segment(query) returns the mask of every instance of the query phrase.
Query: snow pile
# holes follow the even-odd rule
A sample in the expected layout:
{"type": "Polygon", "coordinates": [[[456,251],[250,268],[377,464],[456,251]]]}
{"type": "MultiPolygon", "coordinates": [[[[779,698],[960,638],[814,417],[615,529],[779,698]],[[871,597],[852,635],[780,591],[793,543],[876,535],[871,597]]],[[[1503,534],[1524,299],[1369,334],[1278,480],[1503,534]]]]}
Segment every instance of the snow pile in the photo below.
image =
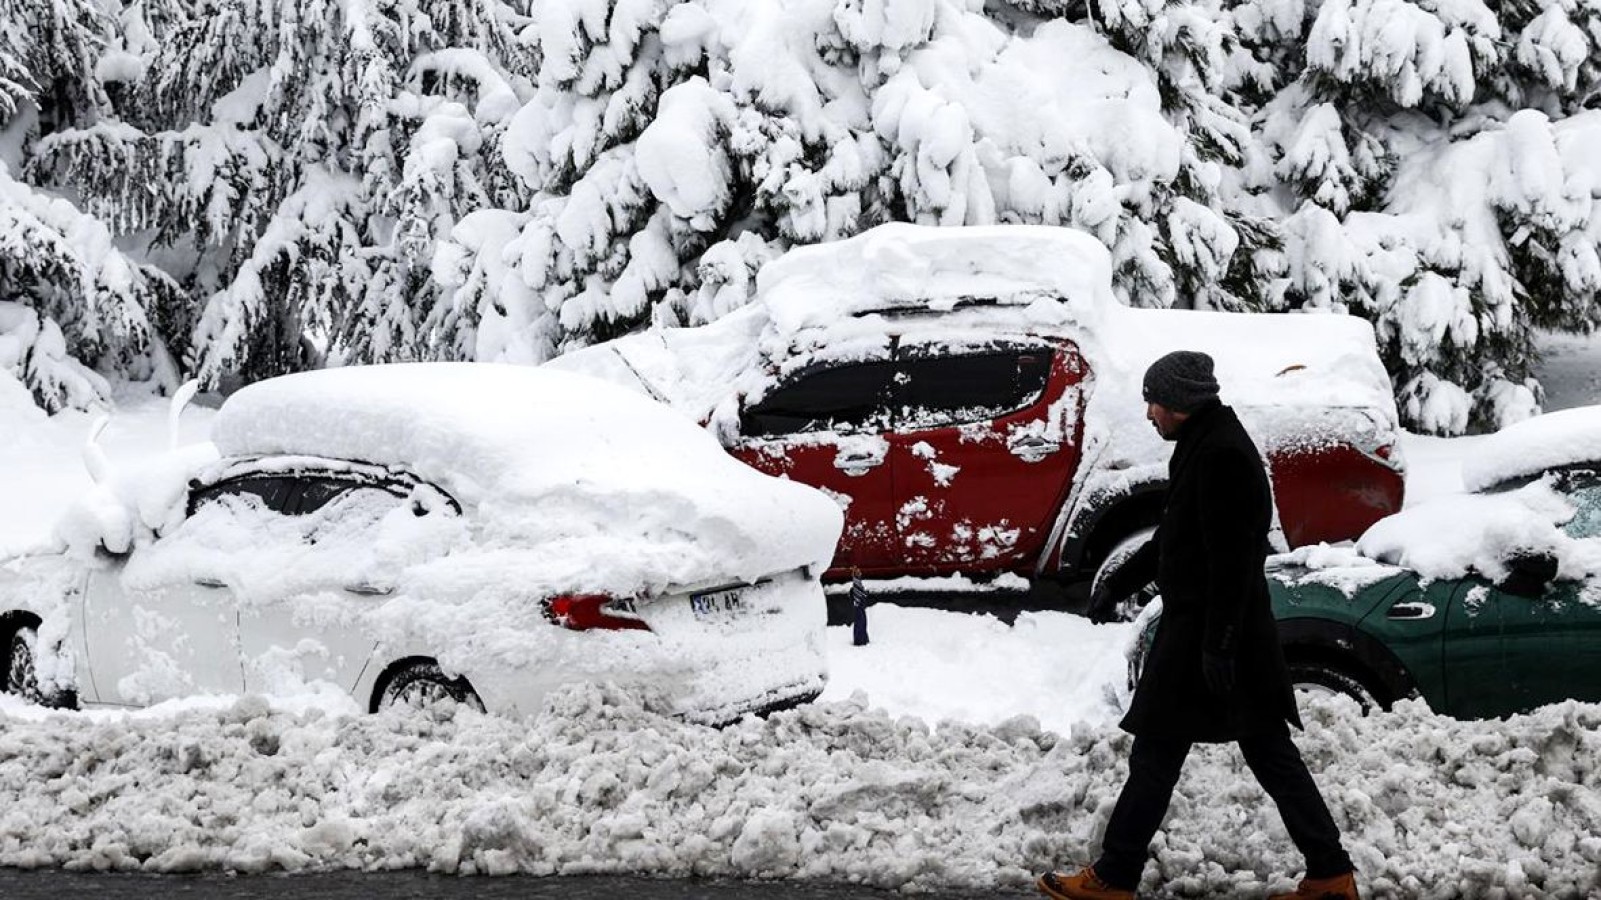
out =
{"type": "MultiPolygon", "coordinates": [[[[43,713],[0,700],[0,782],[10,800],[0,814],[0,864],[173,872],[224,869],[246,872],[422,867],[441,872],[571,874],[603,872],[848,881],[898,888],[1021,889],[1041,870],[1088,861],[1125,775],[1130,737],[1107,726],[1047,732],[1026,716],[990,727],[899,718],[857,702],[821,704],[718,731],[657,717],[628,696],[594,687],[564,692],[537,718],[523,725],[466,711],[349,716],[341,710],[274,708],[260,699],[162,709],[136,715],[43,713]]],[[[1601,761],[1601,706],[1567,703],[1496,723],[1452,722],[1407,701],[1391,713],[1361,717],[1349,701],[1320,701],[1307,708],[1300,744],[1342,830],[1367,895],[1381,898],[1589,896],[1601,889],[1601,808],[1592,789],[1601,761]]],[[[1183,775],[1143,887],[1194,896],[1237,896],[1287,888],[1302,862],[1232,746],[1197,748],[1183,775]]]]}
{"type": "Polygon", "coordinates": [[[1601,463],[1601,406],[1585,406],[1546,414],[1508,427],[1486,438],[1477,445],[1463,466],[1463,478],[1466,489],[1472,491],[1484,490],[1506,481],[1537,474],[1547,469],[1582,463],[1601,463]]]}
{"type": "Polygon", "coordinates": [[[1426,579],[1458,578],[1475,573],[1497,582],[1508,575],[1508,562],[1518,554],[1549,554],[1559,562],[1558,578],[1579,579],[1601,574],[1601,537],[1572,537],[1561,528],[1577,513],[1571,501],[1547,479],[1504,493],[1445,495],[1405,509],[1374,524],[1357,543],[1357,550],[1369,557],[1413,570],[1426,579]]]}
{"type": "Polygon", "coordinates": [[[1316,544],[1301,547],[1286,553],[1270,556],[1266,564],[1271,578],[1291,588],[1312,584],[1324,585],[1333,588],[1348,597],[1353,597],[1363,589],[1402,573],[1402,568],[1385,564],[1363,555],[1353,547],[1316,544]]]}
{"type": "MultiPolygon", "coordinates": [[[[851,628],[829,628],[829,685],[822,699],[842,702],[863,691],[875,705],[932,722],[950,720],[995,727],[1019,715],[1033,716],[1046,728],[1064,733],[1083,724],[1110,725],[1120,719],[1119,698],[1126,700],[1126,652],[1142,628],[1134,623],[1095,625],[1079,615],[1049,612],[1023,612],[1010,626],[989,615],[969,615],[875,603],[868,611],[870,644],[853,647],[851,628]]],[[[941,589],[940,579],[900,579],[871,582],[869,592],[896,589],[924,591],[941,589]]]]}

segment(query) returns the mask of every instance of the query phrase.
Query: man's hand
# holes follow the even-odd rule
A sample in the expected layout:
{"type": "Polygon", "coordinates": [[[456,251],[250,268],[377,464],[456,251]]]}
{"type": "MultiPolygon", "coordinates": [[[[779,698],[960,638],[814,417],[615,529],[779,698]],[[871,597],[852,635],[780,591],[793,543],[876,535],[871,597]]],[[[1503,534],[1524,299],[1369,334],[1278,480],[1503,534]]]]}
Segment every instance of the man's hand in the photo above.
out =
{"type": "Polygon", "coordinates": [[[1086,610],[1086,616],[1093,624],[1105,624],[1118,620],[1117,608],[1122,598],[1115,596],[1104,584],[1096,587],[1092,594],[1086,610]]]}
{"type": "Polygon", "coordinates": [[[1235,685],[1235,665],[1233,657],[1227,654],[1210,651],[1203,651],[1202,658],[1203,675],[1209,690],[1215,694],[1224,695],[1232,692],[1235,685]]]}

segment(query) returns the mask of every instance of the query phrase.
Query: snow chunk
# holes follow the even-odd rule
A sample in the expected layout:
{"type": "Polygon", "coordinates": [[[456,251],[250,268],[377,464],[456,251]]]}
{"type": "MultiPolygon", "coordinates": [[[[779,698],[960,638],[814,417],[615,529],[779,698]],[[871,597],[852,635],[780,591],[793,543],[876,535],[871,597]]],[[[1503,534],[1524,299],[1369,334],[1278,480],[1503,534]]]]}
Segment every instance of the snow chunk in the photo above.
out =
{"type": "Polygon", "coordinates": [[[1401,573],[1403,569],[1385,564],[1363,555],[1353,547],[1317,544],[1298,548],[1289,552],[1268,557],[1267,566],[1273,578],[1290,587],[1312,584],[1326,585],[1335,589],[1347,597],[1353,597],[1363,589],[1401,573]]]}
{"type": "Polygon", "coordinates": [[[735,112],[728,96],[714,89],[698,75],[665,91],[661,97],[657,115],[638,138],[636,160],[640,175],[654,196],[668,205],[675,215],[710,228],[711,216],[726,204],[730,195],[731,166],[722,139],[735,112]]]}
{"type": "Polygon", "coordinates": [[[1374,524],[1357,543],[1359,552],[1384,562],[1409,568],[1428,579],[1451,579],[1478,573],[1494,583],[1507,576],[1509,559],[1520,553],[1549,554],[1558,560],[1558,578],[1574,580],[1601,573],[1601,538],[1572,538],[1559,527],[1574,517],[1575,510],[1565,497],[1544,480],[1513,491],[1493,494],[1447,495],[1407,508],[1374,524]]]}

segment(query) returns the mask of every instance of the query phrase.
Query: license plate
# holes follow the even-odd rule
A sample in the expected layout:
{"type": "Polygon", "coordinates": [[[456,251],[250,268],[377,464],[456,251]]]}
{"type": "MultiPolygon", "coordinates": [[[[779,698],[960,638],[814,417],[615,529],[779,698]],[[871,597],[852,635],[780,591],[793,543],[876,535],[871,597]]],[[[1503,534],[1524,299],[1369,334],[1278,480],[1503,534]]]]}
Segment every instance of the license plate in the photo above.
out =
{"type": "Polygon", "coordinates": [[[743,614],[746,610],[743,598],[743,589],[736,588],[693,594],[690,598],[691,607],[696,616],[703,619],[727,619],[743,614]]]}

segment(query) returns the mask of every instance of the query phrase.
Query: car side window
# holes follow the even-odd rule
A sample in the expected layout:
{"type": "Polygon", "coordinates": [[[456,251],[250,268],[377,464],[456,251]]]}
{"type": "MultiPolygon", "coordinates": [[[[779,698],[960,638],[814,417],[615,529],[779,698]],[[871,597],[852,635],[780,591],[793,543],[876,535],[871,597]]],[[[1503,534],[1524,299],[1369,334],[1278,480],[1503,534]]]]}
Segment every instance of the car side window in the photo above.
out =
{"type": "MultiPolygon", "coordinates": [[[[294,508],[295,514],[304,515],[315,513],[342,498],[360,491],[377,491],[393,499],[396,504],[405,498],[407,491],[396,485],[382,485],[328,476],[302,476],[297,479],[300,489],[294,508]]],[[[374,502],[378,497],[371,497],[374,502]]]]}
{"type": "Polygon", "coordinates": [[[1570,537],[1577,539],[1601,537],[1601,482],[1593,482],[1570,488],[1566,492],[1568,502],[1575,507],[1575,515],[1562,526],[1565,533],[1570,537]]]}
{"type": "Polygon", "coordinates": [[[813,369],[776,387],[741,415],[741,433],[747,436],[762,437],[830,431],[851,432],[884,430],[888,423],[887,411],[894,366],[890,361],[870,361],[813,369]]]}
{"type": "Polygon", "coordinates": [[[986,421],[1027,407],[1040,400],[1047,382],[1052,358],[1051,350],[1042,349],[1012,350],[944,356],[915,356],[899,361],[894,405],[897,429],[921,429],[986,421]]]}
{"type": "Polygon", "coordinates": [[[302,476],[299,480],[301,488],[295,512],[306,519],[307,538],[314,542],[322,540],[333,534],[350,535],[360,534],[373,527],[387,515],[407,502],[407,496],[399,486],[360,482],[332,477],[302,476]]]}
{"type": "Polygon", "coordinates": [[[195,490],[190,496],[187,515],[192,515],[203,506],[222,501],[226,498],[243,498],[250,503],[283,515],[291,515],[296,484],[292,477],[280,475],[255,474],[236,477],[195,490]]]}

